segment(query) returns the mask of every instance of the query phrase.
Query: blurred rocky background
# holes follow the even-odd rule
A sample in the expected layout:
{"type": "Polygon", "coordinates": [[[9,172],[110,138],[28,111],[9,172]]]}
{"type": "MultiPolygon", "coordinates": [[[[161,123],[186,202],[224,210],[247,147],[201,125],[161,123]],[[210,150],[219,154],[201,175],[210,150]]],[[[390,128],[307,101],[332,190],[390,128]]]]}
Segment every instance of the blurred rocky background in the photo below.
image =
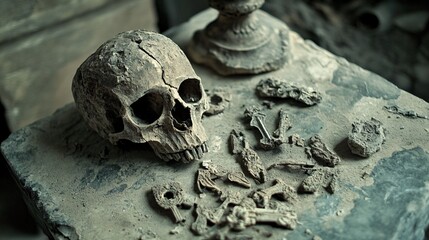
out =
{"type": "Polygon", "coordinates": [[[291,28],[305,38],[313,41],[320,46],[337,55],[345,58],[349,61],[378,74],[395,84],[402,89],[428,101],[429,99],[429,1],[423,0],[268,0],[264,7],[266,11],[286,22],[291,28]]]}
{"type": "MultiPolygon", "coordinates": [[[[51,113],[72,100],[70,88],[72,78],[77,67],[103,42],[120,32],[132,29],[142,28],[161,32],[185,21],[198,12],[208,7],[206,0],[90,0],[1,0],[0,8],[0,141],[6,138],[9,133],[51,113]]],[[[329,51],[380,75],[407,91],[429,101],[429,2],[425,0],[267,0],[263,9],[287,23],[290,28],[329,51]]],[[[0,157],[0,239],[47,239],[39,231],[21,198],[19,192],[10,175],[5,161],[0,157]]]]}

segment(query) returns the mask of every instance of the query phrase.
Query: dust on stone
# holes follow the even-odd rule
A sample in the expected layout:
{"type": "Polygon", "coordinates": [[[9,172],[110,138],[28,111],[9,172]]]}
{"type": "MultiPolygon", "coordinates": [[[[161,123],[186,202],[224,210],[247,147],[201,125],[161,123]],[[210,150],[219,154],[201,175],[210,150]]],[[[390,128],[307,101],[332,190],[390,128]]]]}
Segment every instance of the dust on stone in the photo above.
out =
{"type": "Polygon", "coordinates": [[[389,106],[384,106],[383,109],[391,113],[401,115],[410,118],[414,118],[429,119],[429,117],[428,116],[419,114],[412,110],[408,110],[404,108],[400,107],[396,105],[387,105],[389,106]]]}
{"type": "Polygon", "coordinates": [[[228,90],[220,88],[214,88],[216,89],[205,90],[208,98],[209,100],[210,105],[209,109],[205,112],[204,113],[205,116],[210,116],[219,114],[225,111],[225,109],[229,106],[231,99],[232,101],[232,96],[230,92],[228,90]]]}

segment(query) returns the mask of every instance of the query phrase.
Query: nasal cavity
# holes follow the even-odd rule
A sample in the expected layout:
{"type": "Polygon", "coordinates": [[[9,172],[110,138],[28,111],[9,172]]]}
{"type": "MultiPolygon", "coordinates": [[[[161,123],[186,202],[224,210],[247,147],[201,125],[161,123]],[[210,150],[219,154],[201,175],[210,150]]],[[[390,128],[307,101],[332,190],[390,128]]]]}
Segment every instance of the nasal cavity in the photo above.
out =
{"type": "Polygon", "coordinates": [[[192,127],[192,122],[191,118],[190,109],[189,108],[185,108],[180,102],[176,100],[175,105],[171,111],[173,119],[173,124],[176,129],[181,130],[186,130],[192,127]]]}

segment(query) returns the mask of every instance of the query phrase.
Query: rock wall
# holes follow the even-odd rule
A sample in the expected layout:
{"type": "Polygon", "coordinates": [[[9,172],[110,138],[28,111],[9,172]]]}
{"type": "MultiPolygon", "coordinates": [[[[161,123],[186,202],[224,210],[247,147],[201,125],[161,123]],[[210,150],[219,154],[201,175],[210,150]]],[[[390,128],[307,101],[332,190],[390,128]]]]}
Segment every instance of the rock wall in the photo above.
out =
{"type": "Polygon", "coordinates": [[[0,99],[6,110],[6,118],[10,129],[14,131],[42,117],[49,115],[58,108],[73,100],[71,94],[71,81],[78,66],[106,40],[123,31],[140,28],[152,30],[156,30],[156,20],[151,0],[126,0],[122,1],[104,0],[85,1],[81,0],[66,0],[52,1],[32,0],[28,1],[20,0],[5,0],[0,2],[0,63],[0,99]]]}

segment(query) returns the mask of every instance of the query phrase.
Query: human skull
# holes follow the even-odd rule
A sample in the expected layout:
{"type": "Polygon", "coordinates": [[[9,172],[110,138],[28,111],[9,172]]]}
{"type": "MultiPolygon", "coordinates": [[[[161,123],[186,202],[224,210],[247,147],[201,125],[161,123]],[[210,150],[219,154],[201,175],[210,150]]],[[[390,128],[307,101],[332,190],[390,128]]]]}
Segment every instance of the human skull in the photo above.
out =
{"type": "Polygon", "coordinates": [[[202,124],[202,114],[210,107],[199,77],[195,73],[187,58],[177,45],[165,36],[156,33],[139,30],[134,30],[119,34],[114,38],[106,42],[79,67],[73,79],[72,90],[77,108],[89,126],[93,129],[102,137],[114,144],[125,139],[134,143],[148,143],[158,157],[166,161],[173,160],[187,162],[200,158],[207,149],[206,143],[207,137],[202,124]]]}

